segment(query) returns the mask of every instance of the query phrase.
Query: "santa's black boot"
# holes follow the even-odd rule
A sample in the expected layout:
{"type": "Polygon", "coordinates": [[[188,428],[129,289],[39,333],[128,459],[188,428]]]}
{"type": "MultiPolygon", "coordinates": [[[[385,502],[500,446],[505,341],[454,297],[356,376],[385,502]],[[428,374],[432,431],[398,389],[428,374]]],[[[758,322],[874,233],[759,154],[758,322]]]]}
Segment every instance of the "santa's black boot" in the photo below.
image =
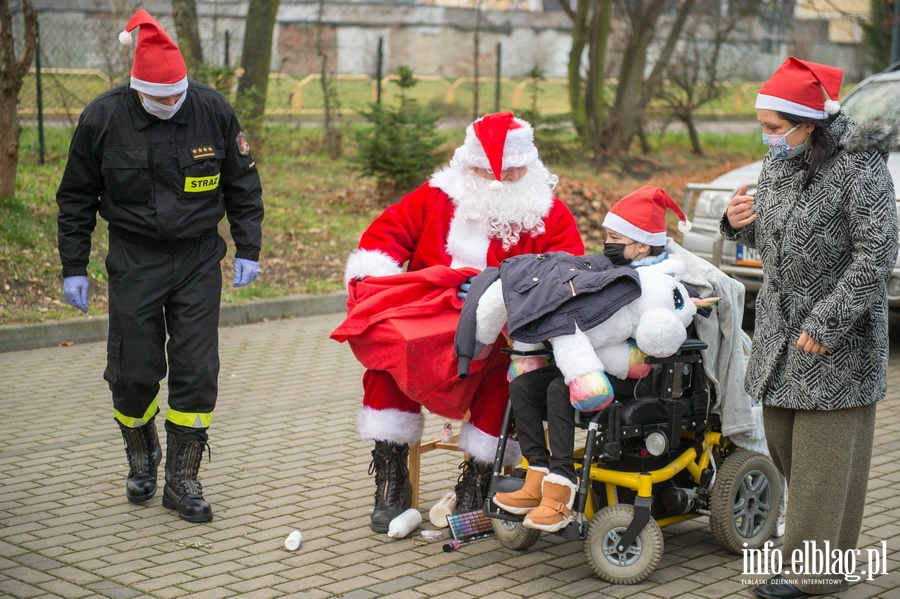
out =
{"type": "Polygon", "coordinates": [[[206,430],[194,428],[195,432],[183,433],[168,432],[165,471],[166,482],[162,502],[164,507],[177,511],[181,519],[193,523],[210,522],[213,517],[211,505],[203,498],[201,483],[197,480],[204,449],[208,448],[206,430]]]}
{"type": "Polygon", "coordinates": [[[384,441],[376,441],[375,448],[372,452],[372,461],[369,467],[369,475],[375,474],[376,483],[375,506],[371,516],[370,526],[373,531],[381,533],[387,533],[390,521],[398,515],[412,506],[412,486],[409,478],[408,463],[409,448],[407,444],[395,444],[384,441]]]}
{"type": "Polygon", "coordinates": [[[129,502],[140,503],[147,501],[157,493],[157,472],[162,456],[162,452],[153,417],[147,423],[139,427],[127,427],[117,420],[124,441],[126,455],[129,466],[129,471],[126,483],[126,496],[129,502]]]}
{"type": "Polygon", "coordinates": [[[456,511],[482,508],[486,498],[492,472],[492,465],[470,458],[461,463],[459,467],[462,471],[458,478],[457,484],[454,490],[457,498],[457,504],[456,511]]]}

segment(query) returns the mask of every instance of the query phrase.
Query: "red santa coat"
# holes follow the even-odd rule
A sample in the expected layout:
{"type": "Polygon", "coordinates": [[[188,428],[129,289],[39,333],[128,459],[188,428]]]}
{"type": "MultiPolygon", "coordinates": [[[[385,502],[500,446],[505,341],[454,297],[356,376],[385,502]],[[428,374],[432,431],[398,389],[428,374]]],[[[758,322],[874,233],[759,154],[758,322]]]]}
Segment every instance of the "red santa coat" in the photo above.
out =
{"type": "MultiPolygon", "coordinates": [[[[364,277],[394,275],[403,272],[405,263],[409,272],[436,266],[456,268],[473,267],[480,270],[488,266],[497,266],[503,259],[520,254],[566,251],[576,255],[584,255],[584,245],[574,217],[564,203],[548,194],[544,233],[533,237],[525,232],[516,245],[504,251],[501,240],[491,239],[462,218],[456,219],[456,207],[448,194],[430,181],[404,197],[374,220],[361,237],[358,250],[349,257],[345,274],[347,282],[364,277]]],[[[403,425],[395,425],[398,413],[407,413],[411,417],[421,409],[421,404],[404,392],[389,371],[369,369],[364,378],[363,413],[360,422],[363,437],[399,442],[411,442],[421,435],[421,421],[402,419],[403,425]]],[[[505,376],[488,375],[474,394],[469,423],[488,437],[498,436],[507,397],[505,376]]],[[[446,335],[447,347],[434,350],[454,360],[452,335],[446,335]]],[[[491,441],[474,454],[484,460],[491,441]]],[[[441,398],[431,395],[429,403],[432,409],[441,398]]],[[[466,409],[453,398],[457,410],[466,409]]],[[[439,172],[432,180],[440,182],[439,172]]],[[[421,375],[430,376],[426,369],[421,375]]],[[[506,370],[502,366],[494,370],[506,370]]]]}
{"type": "Polygon", "coordinates": [[[548,198],[548,211],[544,218],[545,232],[534,237],[525,233],[514,247],[504,251],[501,240],[484,238],[483,234],[467,231],[462,219],[455,221],[456,207],[446,193],[429,182],[403,197],[401,201],[387,208],[364,232],[359,243],[359,251],[353,254],[348,261],[346,279],[395,274],[402,272],[402,264],[409,262],[406,270],[412,271],[436,265],[459,267],[470,266],[482,269],[487,266],[497,266],[503,260],[514,255],[563,251],[578,255],[584,254],[584,245],[574,217],[567,207],[557,197],[548,198]]]}

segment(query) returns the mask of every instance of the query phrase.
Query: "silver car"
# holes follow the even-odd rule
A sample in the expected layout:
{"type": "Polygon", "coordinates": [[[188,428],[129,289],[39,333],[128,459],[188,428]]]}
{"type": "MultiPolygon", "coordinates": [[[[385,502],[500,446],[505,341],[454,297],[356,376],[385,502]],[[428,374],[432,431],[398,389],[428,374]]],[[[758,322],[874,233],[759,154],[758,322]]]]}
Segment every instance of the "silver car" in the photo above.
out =
{"type": "MultiPolygon", "coordinates": [[[[683,247],[710,262],[744,284],[747,293],[745,306],[748,312],[754,309],[756,293],[762,284],[761,264],[756,250],[723,239],[719,232],[719,223],[729,200],[745,184],[750,195],[754,192],[762,164],[761,160],[730,171],[706,184],[688,183],[686,190],[683,209],[692,223],[692,229],[683,235],[683,247]]],[[[888,118],[900,125],[900,61],[885,71],[867,78],[854,88],[842,101],[843,111],[859,122],[880,116],[888,118]]],[[[898,220],[900,220],[900,136],[898,136],[888,162],[898,200],[898,220]]],[[[890,308],[900,308],[900,253],[887,287],[890,308]]]]}

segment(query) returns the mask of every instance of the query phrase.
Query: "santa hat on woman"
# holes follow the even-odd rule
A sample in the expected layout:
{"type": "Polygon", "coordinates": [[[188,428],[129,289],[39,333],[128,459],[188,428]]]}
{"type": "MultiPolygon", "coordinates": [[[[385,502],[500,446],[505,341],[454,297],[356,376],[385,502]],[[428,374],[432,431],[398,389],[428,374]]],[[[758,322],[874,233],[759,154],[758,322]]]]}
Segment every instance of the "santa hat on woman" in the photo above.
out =
{"type": "Polygon", "coordinates": [[[788,57],[760,88],[755,105],[756,109],[767,109],[799,117],[824,120],[839,112],[841,106],[837,100],[843,75],[843,69],[788,57]]]}
{"type": "Polygon", "coordinates": [[[451,162],[451,166],[467,168],[476,168],[491,169],[496,180],[491,183],[492,188],[498,189],[502,188],[502,171],[506,169],[532,165],[538,160],[538,152],[534,142],[534,132],[530,124],[521,119],[515,118],[511,112],[486,114],[468,126],[464,143],[455,152],[451,162]]]}
{"type": "Polygon", "coordinates": [[[666,213],[668,209],[679,217],[678,229],[683,232],[690,231],[691,225],[682,211],[670,196],[660,188],[652,186],[644,186],[622,198],[611,208],[605,217],[602,226],[608,228],[637,242],[652,246],[665,246],[667,236],[666,213]]]}
{"type": "Polygon", "coordinates": [[[154,18],[142,8],[134,13],[125,28],[119,35],[119,41],[124,45],[130,45],[133,41],[131,31],[140,26],[131,73],[131,87],[136,90],[153,96],[162,97],[177,95],[185,91],[188,86],[186,66],[179,48],[154,18]]]}

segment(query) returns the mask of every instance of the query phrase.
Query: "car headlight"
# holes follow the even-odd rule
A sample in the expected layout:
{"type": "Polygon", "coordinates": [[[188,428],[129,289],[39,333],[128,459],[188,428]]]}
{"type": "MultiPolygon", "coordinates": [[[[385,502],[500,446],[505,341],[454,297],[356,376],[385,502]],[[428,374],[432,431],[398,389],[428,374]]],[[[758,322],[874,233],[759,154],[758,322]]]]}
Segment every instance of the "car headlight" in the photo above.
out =
{"type": "Polygon", "coordinates": [[[694,217],[702,217],[715,219],[719,219],[725,211],[731,196],[728,192],[718,191],[704,191],[699,194],[694,211],[694,217]]]}

